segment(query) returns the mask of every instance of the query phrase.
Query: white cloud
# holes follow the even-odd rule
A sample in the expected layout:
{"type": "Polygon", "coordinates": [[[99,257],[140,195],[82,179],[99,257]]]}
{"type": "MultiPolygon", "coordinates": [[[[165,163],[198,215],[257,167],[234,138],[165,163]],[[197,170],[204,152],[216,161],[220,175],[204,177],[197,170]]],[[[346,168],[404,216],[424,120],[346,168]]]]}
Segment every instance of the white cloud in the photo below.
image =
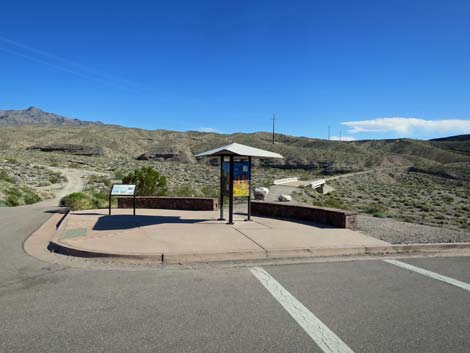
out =
{"type": "Polygon", "coordinates": [[[330,140],[339,141],[354,141],[355,139],[355,137],[351,136],[340,136],[342,137],[336,136],[332,136],[331,135],[330,140]]]}
{"type": "Polygon", "coordinates": [[[461,134],[470,132],[470,120],[457,119],[437,120],[428,120],[417,118],[393,117],[388,118],[380,118],[369,120],[342,122],[341,124],[350,127],[349,133],[376,132],[393,132],[401,134],[406,134],[415,131],[436,132],[453,132],[461,134]]]}
{"type": "Polygon", "coordinates": [[[207,127],[201,127],[197,129],[196,130],[196,131],[203,132],[217,132],[217,130],[213,128],[207,127]]]}

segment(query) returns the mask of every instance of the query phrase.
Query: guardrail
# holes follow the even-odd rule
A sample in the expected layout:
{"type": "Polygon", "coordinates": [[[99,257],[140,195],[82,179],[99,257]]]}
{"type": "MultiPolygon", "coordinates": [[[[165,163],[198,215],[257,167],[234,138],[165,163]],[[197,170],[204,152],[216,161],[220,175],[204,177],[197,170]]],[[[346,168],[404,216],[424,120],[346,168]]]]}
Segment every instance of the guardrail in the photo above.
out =
{"type": "Polygon", "coordinates": [[[294,182],[298,181],[298,177],[295,177],[291,178],[286,178],[274,180],[273,183],[275,185],[280,185],[292,182],[294,182]]]}
{"type": "Polygon", "coordinates": [[[319,180],[315,180],[310,183],[310,186],[314,189],[315,189],[326,183],[326,180],[324,179],[317,179],[319,180]]]}

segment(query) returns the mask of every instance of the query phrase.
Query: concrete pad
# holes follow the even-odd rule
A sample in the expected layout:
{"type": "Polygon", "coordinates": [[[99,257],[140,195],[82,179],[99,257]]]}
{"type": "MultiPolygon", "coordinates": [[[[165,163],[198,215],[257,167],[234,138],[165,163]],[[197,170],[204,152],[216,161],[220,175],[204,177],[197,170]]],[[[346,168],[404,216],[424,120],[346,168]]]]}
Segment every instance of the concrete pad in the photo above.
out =
{"type": "Polygon", "coordinates": [[[367,236],[361,233],[346,229],[326,228],[317,228],[310,226],[304,226],[302,227],[296,226],[291,229],[287,228],[259,229],[254,230],[250,229],[244,229],[243,233],[262,247],[267,250],[305,248],[317,248],[371,246],[379,246],[387,245],[386,242],[367,236]]]}
{"type": "Polygon", "coordinates": [[[71,212],[61,228],[57,242],[80,251],[120,256],[124,255],[163,258],[165,262],[184,262],[258,259],[288,257],[354,255],[365,254],[366,247],[389,246],[390,244],[348,229],[341,229],[321,226],[306,222],[298,222],[267,218],[253,217],[253,221],[244,221],[246,215],[238,214],[234,216],[234,225],[227,225],[225,221],[218,221],[219,212],[215,211],[193,211],[142,209],[137,209],[137,216],[132,216],[132,211],[127,209],[112,210],[113,215],[108,217],[107,210],[99,210],[71,212]]]}
{"type": "MultiPolygon", "coordinates": [[[[94,215],[95,221],[88,230],[86,236],[71,238],[62,237],[59,241],[64,244],[77,247],[79,249],[116,254],[163,254],[161,253],[192,255],[202,254],[249,253],[251,258],[266,258],[266,252],[231,226],[212,220],[213,213],[198,214],[199,212],[176,211],[162,210],[139,210],[139,215],[135,217],[127,215],[120,210],[112,216],[108,216],[103,212],[99,215],[94,215]]],[[[90,215],[79,212],[70,213],[67,223],[64,228],[63,233],[90,223],[90,215]]]]}

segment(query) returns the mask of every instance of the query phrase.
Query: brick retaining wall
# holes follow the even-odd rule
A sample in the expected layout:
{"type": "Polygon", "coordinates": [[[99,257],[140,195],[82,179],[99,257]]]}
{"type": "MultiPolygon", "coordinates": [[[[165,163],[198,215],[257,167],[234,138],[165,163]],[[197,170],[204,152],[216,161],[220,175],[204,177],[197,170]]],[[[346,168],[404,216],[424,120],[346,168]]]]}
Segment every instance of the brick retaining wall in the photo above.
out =
{"type": "MultiPolygon", "coordinates": [[[[166,209],[191,210],[216,210],[218,207],[218,199],[214,198],[203,198],[181,197],[166,197],[138,196],[136,199],[136,208],[166,209]]],[[[133,198],[129,197],[120,197],[118,200],[118,208],[133,208],[133,198]]]]}
{"type": "Polygon", "coordinates": [[[281,203],[271,203],[259,201],[252,201],[252,215],[257,216],[263,216],[277,218],[289,218],[316,222],[322,224],[329,225],[341,228],[355,229],[357,224],[357,213],[353,211],[349,211],[337,209],[316,207],[312,206],[300,206],[281,203]]]}

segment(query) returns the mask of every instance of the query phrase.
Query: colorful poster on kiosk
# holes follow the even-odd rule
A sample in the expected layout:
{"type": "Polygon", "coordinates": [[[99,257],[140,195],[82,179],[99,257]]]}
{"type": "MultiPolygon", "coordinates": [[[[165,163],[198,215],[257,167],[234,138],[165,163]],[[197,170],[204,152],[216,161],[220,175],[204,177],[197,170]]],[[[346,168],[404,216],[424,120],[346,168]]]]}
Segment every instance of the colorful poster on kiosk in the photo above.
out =
{"type": "MultiPolygon", "coordinates": [[[[250,192],[249,188],[250,188],[251,173],[250,164],[249,162],[234,162],[234,170],[233,193],[233,197],[248,197],[250,192]]],[[[224,162],[223,167],[223,178],[224,184],[223,188],[225,196],[229,196],[230,170],[230,162],[224,162]]]]}

